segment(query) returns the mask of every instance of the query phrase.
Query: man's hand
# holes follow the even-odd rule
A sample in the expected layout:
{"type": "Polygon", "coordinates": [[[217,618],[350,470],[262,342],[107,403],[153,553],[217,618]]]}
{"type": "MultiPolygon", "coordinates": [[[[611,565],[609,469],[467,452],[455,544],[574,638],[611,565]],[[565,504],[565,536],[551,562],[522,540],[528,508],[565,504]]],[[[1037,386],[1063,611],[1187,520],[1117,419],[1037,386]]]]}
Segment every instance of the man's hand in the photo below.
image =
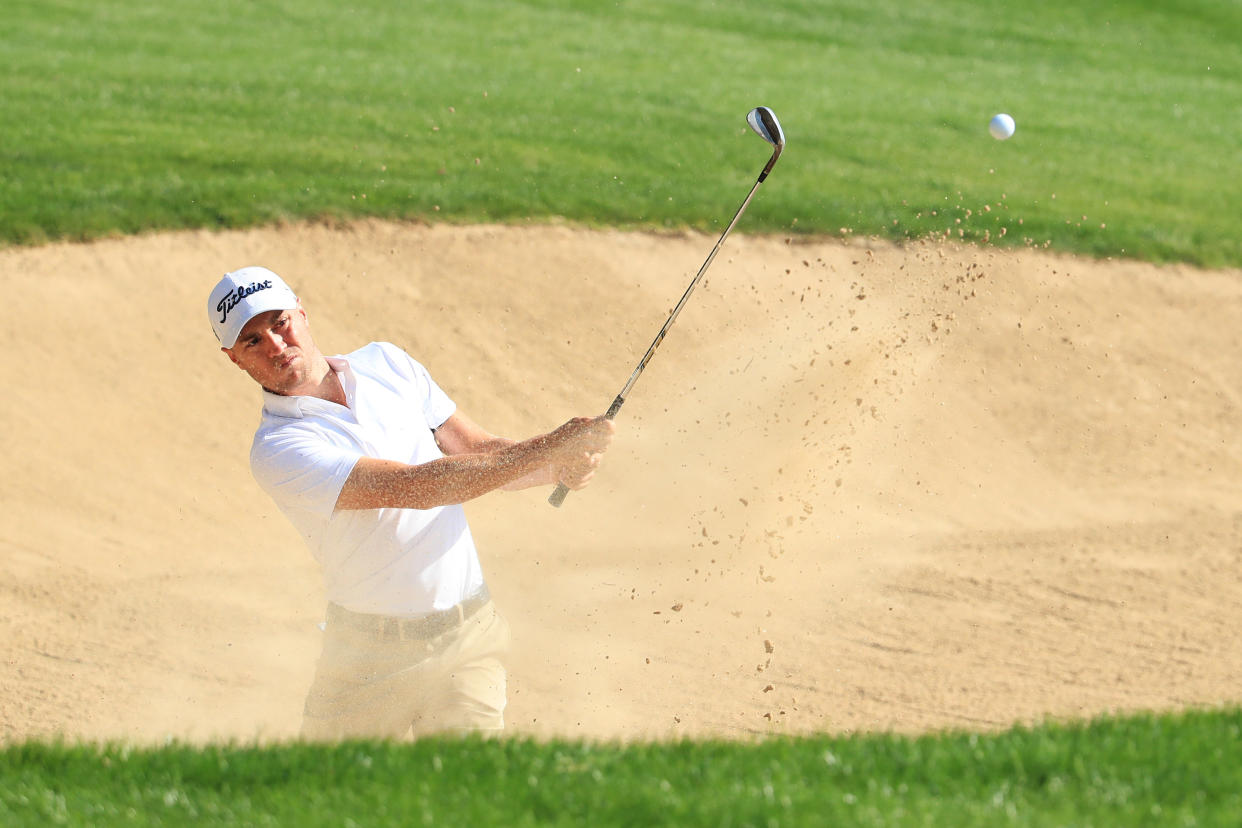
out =
{"type": "Polygon", "coordinates": [[[564,447],[557,452],[556,481],[571,489],[578,490],[584,488],[591,480],[613,438],[615,427],[612,421],[603,416],[592,418],[575,418],[553,432],[552,437],[565,440],[564,447]]]}

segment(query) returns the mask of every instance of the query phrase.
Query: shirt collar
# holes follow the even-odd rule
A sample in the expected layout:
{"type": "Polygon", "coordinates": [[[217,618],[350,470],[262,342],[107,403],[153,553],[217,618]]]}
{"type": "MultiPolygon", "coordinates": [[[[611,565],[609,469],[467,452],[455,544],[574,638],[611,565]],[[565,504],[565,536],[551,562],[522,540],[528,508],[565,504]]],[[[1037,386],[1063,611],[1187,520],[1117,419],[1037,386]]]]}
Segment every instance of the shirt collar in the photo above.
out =
{"type": "MultiPolygon", "coordinates": [[[[263,406],[265,413],[296,419],[302,419],[309,413],[328,410],[324,407],[339,408],[334,404],[316,397],[301,395],[288,396],[276,394],[263,389],[263,406]]],[[[356,378],[347,358],[339,356],[325,357],[330,368],[338,374],[346,395],[347,402],[352,409],[354,401],[356,386],[356,378]]]]}

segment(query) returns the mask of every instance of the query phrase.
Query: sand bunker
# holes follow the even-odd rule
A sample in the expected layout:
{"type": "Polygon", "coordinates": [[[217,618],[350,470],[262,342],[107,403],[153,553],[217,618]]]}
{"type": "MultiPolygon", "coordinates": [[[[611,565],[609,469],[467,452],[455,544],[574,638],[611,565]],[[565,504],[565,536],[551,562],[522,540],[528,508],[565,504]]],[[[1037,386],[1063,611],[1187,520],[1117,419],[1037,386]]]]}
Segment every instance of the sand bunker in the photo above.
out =
{"type": "MultiPolygon", "coordinates": [[[[489,495],[467,507],[494,592],[514,631],[509,720],[513,734],[614,739],[823,731],[995,728],[1042,718],[1240,702],[1242,689],[1242,445],[1234,436],[1242,415],[1242,273],[1079,260],[1028,250],[757,238],[734,234],[620,414],[618,438],[594,486],[553,510],[540,492],[489,495]]],[[[201,303],[219,273],[249,263],[277,269],[302,294],[320,345],[333,354],[378,338],[400,344],[426,365],[463,410],[494,431],[521,438],[610,403],[715,240],[560,228],[432,227],[370,222],[343,228],[309,225],[225,233],[194,232],[0,251],[5,389],[0,567],[0,738],[58,735],[92,739],[276,739],[294,736],[317,650],[323,598],[312,558],[250,477],[245,458],[260,406],[256,386],[217,352],[201,303]]]]}

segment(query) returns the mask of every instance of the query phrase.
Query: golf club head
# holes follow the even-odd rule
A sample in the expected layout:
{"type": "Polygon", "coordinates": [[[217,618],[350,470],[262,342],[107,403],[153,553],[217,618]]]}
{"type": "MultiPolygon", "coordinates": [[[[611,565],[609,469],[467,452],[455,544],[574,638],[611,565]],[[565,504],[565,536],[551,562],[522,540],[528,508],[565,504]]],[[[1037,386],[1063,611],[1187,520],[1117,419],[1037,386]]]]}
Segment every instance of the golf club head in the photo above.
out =
{"type": "Polygon", "coordinates": [[[775,115],[770,108],[761,106],[751,110],[747,116],[747,121],[753,130],[768,142],[779,149],[784,147],[785,141],[783,131],[775,115]]]}
{"type": "Polygon", "coordinates": [[[756,133],[775,148],[774,152],[760,177],[761,182],[767,176],[779,157],[785,145],[785,136],[778,120],[772,110],[767,107],[761,106],[753,109],[747,114],[747,122],[756,133]]]}

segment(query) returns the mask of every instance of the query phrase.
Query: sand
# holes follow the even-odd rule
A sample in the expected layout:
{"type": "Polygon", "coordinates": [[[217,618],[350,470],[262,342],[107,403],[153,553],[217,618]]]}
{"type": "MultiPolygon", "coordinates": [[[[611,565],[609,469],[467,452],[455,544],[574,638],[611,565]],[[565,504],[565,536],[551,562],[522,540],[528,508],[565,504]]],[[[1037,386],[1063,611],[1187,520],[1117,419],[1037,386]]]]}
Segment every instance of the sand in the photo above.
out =
{"type": "MultiPolygon", "coordinates": [[[[822,732],[978,730],[1105,713],[1239,704],[1242,688],[1242,444],[1233,437],[1242,412],[1242,272],[1075,259],[1035,249],[753,237],[734,233],[620,413],[618,437],[594,485],[553,510],[539,491],[488,494],[467,507],[494,594],[514,629],[509,718],[512,735],[613,740],[822,732]]],[[[315,562],[248,473],[247,451],[259,408],[258,388],[219,353],[204,316],[205,293],[223,271],[251,263],[280,271],[303,296],[319,344],[332,354],[384,339],[409,349],[474,420],[517,439],[607,407],[716,239],[543,227],[449,227],[370,222],[342,227],[310,224],[222,233],[188,232],[0,251],[5,387],[0,565],[0,739],[267,741],[294,737],[319,644],[323,599],[315,562]]]]}

